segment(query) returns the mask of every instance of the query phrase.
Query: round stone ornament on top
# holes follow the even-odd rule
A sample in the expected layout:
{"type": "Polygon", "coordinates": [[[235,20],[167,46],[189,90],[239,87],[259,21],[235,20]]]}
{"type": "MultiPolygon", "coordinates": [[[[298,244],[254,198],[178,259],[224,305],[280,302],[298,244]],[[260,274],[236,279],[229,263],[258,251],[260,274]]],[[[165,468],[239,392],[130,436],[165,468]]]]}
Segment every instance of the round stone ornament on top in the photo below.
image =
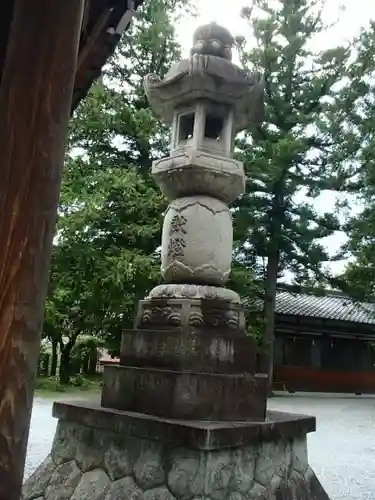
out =
{"type": "Polygon", "coordinates": [[[223,58],[231,61],[232,57],[232,49],[234,42],[234,40],[230,32],[225,28],[214,22],[198,27],[193,36],[193,46],[191,50],[191,54],[210,55],[223,58]]]}

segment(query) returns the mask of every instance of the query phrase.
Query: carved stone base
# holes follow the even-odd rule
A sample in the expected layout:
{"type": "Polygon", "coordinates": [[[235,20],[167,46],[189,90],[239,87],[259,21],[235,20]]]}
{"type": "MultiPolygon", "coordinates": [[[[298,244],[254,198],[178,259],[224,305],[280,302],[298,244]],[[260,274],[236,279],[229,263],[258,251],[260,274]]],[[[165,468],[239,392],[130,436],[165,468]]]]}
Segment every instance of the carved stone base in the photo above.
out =
{"type": "Polygon", "coordinates": [[[22,500],[84,500],[117,500],[122,499],[145,500],[184,500],[196,498],[204,500],[330,500],[308,463],[306,434],[315,430],[315,418],[272,412],[264,423],[243,422],[239,423],[191,422],[166,420],[148,416],[105,410],[96,405],[54,403],[54,414],[59,420],[51,453],[26,482],[23,489],[22,500]]]}
{"type": "Polygon", "coordinates": [[[184,331],[212,331],[216,333],[225,332],[244,332],[245,328],[244,312],[241,304],[219,299],[199,299],[151,298],[151,299],[140,300],[137,315],[135,322],[135,328],[156,329],[167,329],[179,327],[184,331]]]}

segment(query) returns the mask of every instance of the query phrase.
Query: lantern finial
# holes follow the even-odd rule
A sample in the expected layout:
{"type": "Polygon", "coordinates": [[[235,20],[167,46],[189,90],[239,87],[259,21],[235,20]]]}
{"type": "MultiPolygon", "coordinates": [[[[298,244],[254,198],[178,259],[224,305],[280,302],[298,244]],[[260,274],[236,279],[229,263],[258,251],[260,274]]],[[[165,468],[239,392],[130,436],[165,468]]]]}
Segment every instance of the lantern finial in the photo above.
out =
{"type": "Polygon", "coordinates": [[[191,55],[197,54],[217,56],[228,60],[232,59],[232,49],[234,42],[234,40],[230,32],[225,28],[213,22],[214,23],[207,24],[197,28],[193,36],[193,46],[191,50],[191,55]]]}

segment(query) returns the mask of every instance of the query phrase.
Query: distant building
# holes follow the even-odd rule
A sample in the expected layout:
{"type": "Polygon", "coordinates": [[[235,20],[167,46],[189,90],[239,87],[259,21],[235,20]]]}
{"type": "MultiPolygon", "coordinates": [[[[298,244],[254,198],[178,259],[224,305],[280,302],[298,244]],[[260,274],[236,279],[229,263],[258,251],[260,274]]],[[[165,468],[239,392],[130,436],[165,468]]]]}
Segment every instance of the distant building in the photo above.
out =
{"type": "Polygon", "coordinates": [[[107,365],[115,364],[119,364],[120,360],[120,359],[116,357],[112,357],[109,353],[107,349],[102,348],[101,350],[100,348],[100,354],[98,362],[98,371],[101,372],[103,371],[103,367],[107,365]]]}
{"type": "Polygon", "coordinates": [[[323,296],[279,290],[276,299],[274,361],[274,388],[292,391],[314,391],[360,393],[375,393],[375,305],[355,303],[346,297],[336,293],[329,293],[323,296]]]}

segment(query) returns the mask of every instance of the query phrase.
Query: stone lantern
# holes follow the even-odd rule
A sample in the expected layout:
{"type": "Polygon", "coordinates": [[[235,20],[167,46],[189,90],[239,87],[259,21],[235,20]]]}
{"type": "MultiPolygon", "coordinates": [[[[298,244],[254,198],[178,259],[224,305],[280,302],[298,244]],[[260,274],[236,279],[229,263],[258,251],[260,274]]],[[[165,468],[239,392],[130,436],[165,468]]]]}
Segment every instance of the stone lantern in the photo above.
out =
{"type": "Polygon", "coordinates": [[[169,156],[152,162],[152,175],[170,202],[164,218],[162,237],[161,264],[164,284],[153,289],[139,305],[134,331],[124,332],[122,347],[122,371],[106,369],[102,404],[124,410],[140,411],[166,417],[183,418],[213,418],[231,420],[250,418],[261,420],[265,419],[267,374],[257,372],[255,344],[245,335],[244,314],[239,295],[225,286],[231,271],[233,244],[232,216],[228,205],[245,191],[244,165],[233,157],[234,135],[251,124],[259,122],[263,115],[263,85],[259,74],[248,75],[231,62],[232,37],[227,30],[214,23],[196,30],[190,57],[174,65],[162,80],[156,75],[148,75],[143,83],[153,111],[172,128],[169,156]],[[139,377],[142,381],[143,397],[139,397],[139,377]],[[224,395],[228,403],[218,403],[224,395]],[[137,391],[136,405],[132,396],[137,391]],[[114,387],[123,387],[122,391],[115,391],[114,387]]]}
{"type": "Polygon", "coordinates": [[[142,500],[330,500],[308,463],[306,434],[315,430],[315,418],[276,412],[266,412],[267,375],[259,372],[254,341],[245,335],[244,313],[238,295],[224,286],[230,274],[232,251],[232,220],[228,205],[245,191],[243,165],[232,157],[234,135],[251,124],[259,122],[263,115],[263,89],[259,75],[248,75],[231,63],[232,38],[227,30],[211,23],[196,30],[191,57],[174,65],[163,80],[152,74],[145,79],[146,92],[155,113],[172,126],[170,155],[154,162],[151,173],[171,203],[165,215],[162,239],[162,270],[165,283],[155,288],[139,304],[134,330],[123,331],[120,365],[105,366],[101,402],[59,402],[54,404],[54,414],[59,420],[51,453],[25,484],[22,499],[27,500],[56,498],[62,490],[66,499],[75,500],[86,498],[101,500],[133,499],[142,500]]]}
{"type": "Polygon", "coordinates": [[[162,240],[162,268],[165,284],[151,291],[148,298],[141,305],[137,326],[150,322],[149,299],[187,299],[191,305],[185,303],[182,324],[190,323],[194,327],[199,320],[199,305],[194,300],[220,300],[228,302],[227,313],[216,321],[232,315],[232,324],[237,319],[238,326],[243,327],[243,315],[238,309],[235,315],[230,304],[239,304],[240,300],[236,293],[224,287],[231,271],[233,235],[231,214],[228,205],[244,192],[245,184],[243,164],[233,158],[234,134],[254,123],[259,122],[263,115],[263,87],[259,74],[249,75],[231,63],[232,37],[227,30],[213,23],[198,29],[195,33],[191,57],[174,65],[162,81],[155,75],[148,75],[144,83],[147,95],[154,112],[172,127],[170,155],[154,162],[152,168],[152,175],[170,202],[164,221],[162,240]],[[194,318],[187,318],[192,307],[195,311],[194,318]]]}
{"type": "Polygon", "coordinates": [[[157,115],[172,126],[170,156],[153,162],[152,175],[170,202],[164,221],[162,244],[162,271],[166,283],[176,285],[160,287],[150,292],[150,297],[172,296],[184,297],[184,285],[195,285],[196,298],[212,298],[239,301],[238,296],[229,290],[222,288],[230,274],[233,242],[231,214],[228,205],[245,191],[245,179],[242,163],[233,158],[234,135],[253,123],[259,122],[263,115],[263,88],[259,74],[248,75],[231,62],[231,50],[233,39],[227,30],[215,24],[198,28],[194,36],[194,43],[190,59],[182,61],[171,68],[163,81],[155,75],[149,75],[145,80],[145,88],[151,105],[157,115]]]}

